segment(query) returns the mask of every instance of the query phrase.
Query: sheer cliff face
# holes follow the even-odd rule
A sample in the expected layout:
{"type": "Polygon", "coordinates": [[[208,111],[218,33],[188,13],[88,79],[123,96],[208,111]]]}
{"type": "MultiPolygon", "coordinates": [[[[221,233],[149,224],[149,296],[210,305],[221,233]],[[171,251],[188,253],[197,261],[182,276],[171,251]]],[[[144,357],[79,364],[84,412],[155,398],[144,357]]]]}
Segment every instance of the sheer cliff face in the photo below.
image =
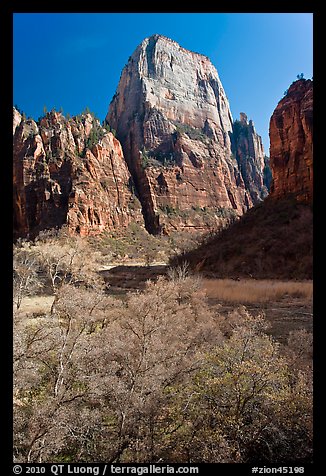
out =
{"type": "Polygon", "coordinates": [[[240,215],[253,204],[250,192],[246,188],[240,169],[231,149],[232,119],[227,98],[215,68],[207,57],[185,50],[173,41],[157,34],[144,40],[131,57],[123,71],[117,91],[110,105],[106,120],[116,131],[141,198],[145,222],[148,230],[155,233],[173,227],[205,228],[220,224],[219,211],[228,210],[240,215]],[[195,207],[209,212],[211,220],[194,223],[188,211],[195,207]],[[168,208],[174,210],[174,218],[163,212],[168,208]]]}
{"type": "Polygon", "coordinates": [[[95,130],[101,130],[99,123],[88,113],[68,120],[59,113],[53,112],[47,114],[38,124],[32,120],[25,120],[15,108],[13,114],[14,152],[13,172],[14,186],[13,185],[14,231],[14,237],[35,236],[40,230],[67,225],[72,233],[84,235],[97,234],[104,230],[116,229],[127,225],[132,221],[142,222],[140,203],[130,191],[132,181],[123,156],[120,144],[111,133],[102,129],[102,140],[88,141],[95,130]]]}
{"type": "Polygon", "coordinates": [[[106,121],[116,132],[117,139],[103,128],[91,114],[84,114],[68,119],[58,112],[47,113],[40,121],[26,120],[14,109],[13,125],[14,141],[14,212],[15,236],[35,235],[42,229],[67,225],[71,232],[86,235],[99,233],[104,230],[123,228],[132,221],[144,223],[150,233],[168,233],[173,230],[205,231],[222,227],[234,216],[239,216],[267,194],[263,181],[263,150],[260,137],[256,134],[252,122],[246,125],[249,132],[246,136],[237,135],[225,93],[216,70],[207,57],[186,50],[170,39],[155,34],[142,42],[135,51],[122,72],[117,91],[111,102],[106,121]]]}
{"type": "Polygon", "coordinates": [[[268,196],[268,188],[265,183],[264,179],[265,157],[264,150],[261,137],[257,133],[252,120],[248,121],[247,115],[244,113],[240,113],[240,120],[235,121],[233,125],[233,148],[246,188],[249,192],[254,205],[268,196]]]}
{"type": "Polygon", "coordinates": [[[292,193],[298,200],[305,201],[312,201],[313,193],[313,81],[303,79],[295,82],[291,85],[285,97],[280,101],[272,115],[270,123],[270,159],[273,176],[273,180],[271,190],[271,195],[275,197],[281,197],[292,193]]]}

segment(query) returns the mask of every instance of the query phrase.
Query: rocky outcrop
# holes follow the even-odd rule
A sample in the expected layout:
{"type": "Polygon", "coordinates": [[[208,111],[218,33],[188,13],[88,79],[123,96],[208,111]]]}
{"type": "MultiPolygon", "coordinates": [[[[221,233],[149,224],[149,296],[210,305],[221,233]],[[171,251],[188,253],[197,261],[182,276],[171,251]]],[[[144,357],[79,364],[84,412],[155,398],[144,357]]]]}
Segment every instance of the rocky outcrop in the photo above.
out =
{"type": "MultiPolygon", "coordinates": [[[[206,240],[204,244],[171,260],[171,265],[176,265],[186,261],[191,268],[208,276],[237,278],[242,277],[289,279],[313,279],[313,218],[312,203],[313,193],[312,172],[313,160],[312,151],[313,85],[312,81],[303,79],[293,83],[284,98],[280,101],[273,114],[270,123],[270,162],[273,176],[270,195],[261,203],[251,209],[228,228],[206,240]]],[[[264,179],[268,181],[268,173],[264,179]]],[[[240,119],[246,122],[246,117],[240,119]]]]}
{"type": "Polygon", "coordinates": [[[13,188],[14,198],[14,237],[35,236],[40,230],[66,225],[72,233],[87,235],[97,234],[104,230],[118,229],[127,225],[132,221],[143,223],[140,204],[133,192],[133,183],[122,153],[121,145],[112,133],[102,128],[97,120],[90,114],[84,114],[68,119],[58,112],[50,112],[37,123],[33,119],[25,120],[15,108],[13,114],[14,150],[13,173],[14,184],[13,188]]]}
{"type": "Polygon", "coordinates": [[[175,42],[159,35],[152,35],[139,45],[122,72],[117,91],[111,102],[104,129],[89,112],[69,119],[54,111],[47,114],[37,122],[24,119],[14,108],[13,121],[14,145],[14,222],[15,236],[33,236],[43,229],[67,225],[71,232],[88,235],[125,226],[132,221],[144,223],[150,233],[169,233],[173,230],[187,230],[204,231],[221,228],[266,196],[266,189],[263,179],[263,150],[260,137],[256,134],[252,121],[242,118],[242,127],[249,133],[242,135],[233,122],[227,98],[215,68],[207,57],[186,50],[175,42]],[[116,130],[117,140],[111,133],[112,128],[116,130]]]}
{"type": "Polygon", "coordinates": [[[285,96],[278,104],[271,118],[270,125],[270,159],[273,176],[273,180],[271,190],[271,196],[278,198],[292,193],[298,200],[312,202],[313,192],[313,82],[310,80],[301,79],[292,83],[285,96]]]}
{"type": "MultiPolygon", "coordinates": [[[[142,42],[130,58],[122,73],[116,93],[110,105],[106,120],[116,130],[141,200],[146,227],[151,233],[168,232],[172,228],[205,229],[220,226],[224,219],[222,215],[243,214],[253,203],[252,197],[261,196],[259,179],[254,180],[256,192],[250,189],[251,183],[247,177],[247,186],[236,158],[232,154],[233,123],[227,98],[215,68],[207,57],[184,49],[178,43],[159,35],[153,35],[142,42]],[[196,216],[191,212],[197,208],[196,216]]],[[[252,163],[246,168],[248,175],[254,167],[252,163]]],[[[259,143],[250,145],[254,149],[259,147],[259,143]]]]}
{"type": "Polygon", "coordinates": [[[249,191],[253,204],[255,204],[266,198],[269,192],[268,183],[265,179],[264,172],[266,166],[264,149],[261,137],[257,133],[252,120],[248,121],[247,115],[244,113],[240,113],[240,120],[236,120],[233,125],[233,133],[232,137],[233,141],[233,150],[242,176],[247,190],[249,191]]]}

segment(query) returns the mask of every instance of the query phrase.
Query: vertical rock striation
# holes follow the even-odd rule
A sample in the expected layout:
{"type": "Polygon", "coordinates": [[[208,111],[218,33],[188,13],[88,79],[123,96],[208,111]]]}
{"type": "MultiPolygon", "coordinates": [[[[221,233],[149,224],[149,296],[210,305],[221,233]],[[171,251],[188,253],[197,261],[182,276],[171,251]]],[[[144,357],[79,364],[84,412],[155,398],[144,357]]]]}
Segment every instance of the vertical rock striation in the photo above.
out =
{"type": "Polygon", "coordinates": [[[225,216],[242,214],[253,204],[252,193],[247,187],[236,159],[232,154],[233,123],[227,98],[215,68],[207,57],[184,49],[178,43],[159,35],[152,35],[139,45],[123,70],[117,90],[110,105],[106,120],[116,131],[123,148],[125,157],[139,193],[147,229],[153,234],[175,228],[187,228],[204,229],[221,225],[225,216]],[[191,213],[195,208],[196,214],[191,213]]]}
{"type": "Polygon", "coordinates": [[[264,150],[261,137],[257,133],[252,120],[248,121],[247,115],[244,113],[240,113],[240,120],[236,120],[233,125],[233,148],[236,159],[247,190],[249,191],[252,201],[255,204],[266,198],[268,194],[268,188],[264,178],[264,171],[266,164],[264,150]]]}
{"type": "Polygon", "coordinates": [[[184,49],[178,43],[159,35],[152,35],[139,45],[123,70],[117,90],[111,102],[106,120],[109,127],[103,127],[89,112],[69,119],[54,110],[36,122],[31,119],[26,120],[15,108],[13,114],[14,156],[14,236],[33,236],[43,229],[67,225],[71,232],[86,235],[99,233],[104,230],[123,228],[132,221],[144,223],[150,233],[168,233],[173,230],[185,230],[206,231],[222,227],[235,217],[240,216],[268,194],[263,180],[264,158],[261,139],[256,133],[252,120],[248,124],[246,116],[233,123],[228,101],[216,69],[207,57],[184,49]],[[117,139],[108,130],[116,129],[117,139]]]}
{"type": "Polygon", "coordinates": [[[125,226],[132,221],[142,222],[140,203],[132,192],[132,180],[125,162],[120,144],[113,134],[101,128],[97,120],[90,114],[84,114],[68,120],[58,112],[50,112],[37,123],[33,119],[25,120],[15,108],[13,114],[14,150],[13,173],[14,187],[13,185],[14,237],[35,236],[40,230],[67,225],[70,232],[84,235],[97,234],[104,230],[117,229],[125,226]]]}
{"type": "MultiPolygon", "coordinates": [[[[172,266],[186,261],[191,268],[211,276],[220,277],[244,277],[288,279],[313,279],[313,212],[312,208],[313,194],[312,168],[313,164],[312,148],[313,144],[313,81],[301,79],[291,85],[286,95],[278,104],[270,120],[270,161],[272,173],[272,183],[270,196],[259,206],[254,207],[224,231],[213,236],[197,248],[171,260],[172,266]]],[[[239,122],[248,123],[246,118],[243,114],[239,122]]]]}
{"type": "Polygon", "coordinates": [[[271,191],[272,197],[281,197],[292,193],[298,200],[310,202],[313,197],[313,81],[302,79],[292,83],[286,95],[278,104],[272,115],[270,123],[270,159],[273,176],[271,191]]]}

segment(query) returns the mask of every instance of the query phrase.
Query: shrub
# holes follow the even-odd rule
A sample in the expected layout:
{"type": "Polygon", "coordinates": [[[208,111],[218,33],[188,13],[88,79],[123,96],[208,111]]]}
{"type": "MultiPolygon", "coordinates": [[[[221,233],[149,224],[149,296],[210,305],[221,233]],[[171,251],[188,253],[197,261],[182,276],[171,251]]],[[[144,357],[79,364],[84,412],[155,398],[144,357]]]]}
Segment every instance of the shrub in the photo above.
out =
{"type": "Polygon", "coordinates": [[[69,237],[64,228],[60,230],[52,230],[41,232],[34,242],[18,242],[14,248],[14,295],[17,309],[19,308],[23,297],[34,293],[39,289],[47,290],[55,297],[54,304],[55,304],[58,293],[63,284],[72,283],[84,286],[93,287],[101,286],[101,281],[96,272],[96,261],[98,253],[89,254],[87,247],[87,243],[79,237],[69,237]]]}
{"type": "Polygon", "coordinates": [[[272,462],[276,463],[311,457],[311,415],[312,409],[311,390],[305,377],[299,374],[293,383],[290,377],[291,371],[286,361],[280,354],[279,345],[261,331],[252,317],[245,313],[242,321],[233,331],[232,335],[220,346],[205,355],[200,370],[193,375],[191,381],[188,385],[177,386],[170,394],[176,408],[168,413],[168,420],[174,431],[169,442],[170,447],[174,449],[172,459],[191,462],[272,462]]]}
{"type": "Polygon", "coordinates": [[[204,133],[203,129],[196,128],[191,126],[190,125],[178,122],[175,122],[176,130],[176,134],[186,134],[190,139],[194,140],[198,140],[205,143],[208,139],[208,136],[204,133]]]}
{"type": "Polygon", "coordinates": [[[170,273],[169,279],[159,278],[156,283],[148,282],[144,292],[129,293],[123,300],[116,299],[96,288],[87,288],[74,284],[62,284],[57,292],[57,302],[52,315],[41,314],[35,319],[16,317],[14,323],[14,462],[76,462],[147,463],[155,461],[182,463],[205,462],[285,462],[311,459],[311,388],[306,370],[291,367],[280,352],[280,346],[265,334],[264,316],[253,316],[243,307],[234,311],[228,333],[218,311],[208,307],[199,281],[187,274],[186,266],[170,273]]]}
{"type": "Polygon", "coordinates": [[[179,381],[197,367],[196,352],[203,344],[218,338],[218,330],[208,332],[212,315],[202,308],[196,297],[196,287],[189,282],[178,286],[174,282],[161,280],[156,285],[149,283],[146,291],[142,294],[129,295],[124,303],[94,291],[65,285],[60,288],[55,312],[51,318],[45,316],[35,322],[16,320],[15,328],[15,461],[24,462],[66,461],[67,456],[69,461],[150,461],[156,449],[150,443],[153,433],[159,430],[161,415],[161,404],[165,398],[165,389],[173,382],[179,381]]]}
{"type": "Polygon", "coordinates": [[[110,132],[114,135],[115,138],[116,136],[116,130],[112,128],[111,127],[106,121],[105,119],[102,124],[102,128],[106,129],[105,130],[105,131],[110,132]]]}
{"type": "Polygon", "coordinates": [[[93,126],[86,141],[86,148],[91,149],[95,145],[103,138],[105,134],[105,130],[94,121],[93,122],[93,126]]]}
{"type": "Polygon", "coordinates": [[[179,210],[168,204],[166,205],[164,205],[160,206],[160,210],[164,213],[169,216],[175,215],[179,215],[179,210]]]}

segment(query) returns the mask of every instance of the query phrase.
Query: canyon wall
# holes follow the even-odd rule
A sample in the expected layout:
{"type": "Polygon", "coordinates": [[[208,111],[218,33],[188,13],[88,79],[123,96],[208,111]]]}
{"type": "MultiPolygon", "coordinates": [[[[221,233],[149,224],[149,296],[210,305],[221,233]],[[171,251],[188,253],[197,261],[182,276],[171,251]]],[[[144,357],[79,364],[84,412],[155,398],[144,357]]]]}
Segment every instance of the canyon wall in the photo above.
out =
{"type": "Polygon", "coordinates": [[[153,233],[168,231],[172,228],[185,228],[206,229],[220,226],[225,217],[242,215],[261,195],[260,184],[256,183],[257,193],[250,189],[251,182],[247,179],[247,187],[238,163],[232,151],[233,122],[227,97],[215,68],[207,57],[184,49],[178,43],[159,35],[153,35],[142,42],[130,58],[122,73],[116,93],[110,105],[106,120],[116,131],[123,148],[125,157],[139,193],[147,229],[153,233]]]}
{"type": "Polygon", "coordinates": [[[271,192],[272,197],[282,197],[292,193],[298,200],[310,202],[313,197],[313,82],[310,80],[301,79],[292,83],[285,96],[278,104],[272,115],[270,123],[270,160],[273,177],[271,192]]]}
{"type": "Polygon", "coordinates": [[[268,185],[264,176],[264,170],[266,165],[264,149],[261,136],[257,134],[253,121],[248,119],[246,114],[242,112],[239,120],[234,121],[232,138],[234,154],[238,163],[240,171],[244,181],[246,188],[249,192],[254,205],[258,203],[266,198],[269,192],[268,185]]]}
{"type": "Polygon", "coordinates": [[[85,236],[99,233],[105,230],[111,230],[125,227],[132,221],[143,223],[140,204],[133,191],[133,182],[125,162],[120,144],[111,132],[106,131],[91,114],[84,114],[68,119],[58,112],[50,112],[37,123],[33,120],[24,118],[15,108],[13,112],[14,133],[13,188],[14,237],[34,236],[41,230],[66,225],[71,233],[77,233],[85,236]]]}
{"type": "MultiPolygon", "coordinates": [[[[273,176],[270,195],[259,205],[251,209],[226,229],[207,240],[204,244],[171,260],[171,265],[176,265],[186,261],[192,269],[199,271],[211,277],[230,277],[238,279],[241,277],[263,279],[269,278],[286,279],[313,279],[313,273],[313,156],[312,151],[313,141],[312,136],[313,126],[313,81],[301,79],[292,84],[284,97],[278,104],[271,118],[270,125],[270,162],[273,176]]],[[[246,116],[241,116],[240,121],[247,123],[246,116]]],[[[240,143],[247,143],[242,138],[240,143]]]]}
{"type": "Polygon", "coordinates": [[[204,232],[221,228],[266,197],[268,192],[263,179],[264,157],[262,142],[251,121],[243,113],[240,121],[233,122],[227,97],[215,68],[206,56],[186,50],[174,41],[159,35],[153,35],[142,42],[136,49],[123,70],[117,90],[111,102],[104,126],[89,112],[68,119],[58,112],[52,111],[37,121],[23,117],[16,108],[13,112],[14,153],[14,236],[34,236],[41,230],[66,225],[72,233],[78,233],[85,236],[125,227],[132,221],[145,225],[149,232],[155,234],[184,230],[204,232]],[[115,129],[116,137],[111,133],[115,129]]]}

